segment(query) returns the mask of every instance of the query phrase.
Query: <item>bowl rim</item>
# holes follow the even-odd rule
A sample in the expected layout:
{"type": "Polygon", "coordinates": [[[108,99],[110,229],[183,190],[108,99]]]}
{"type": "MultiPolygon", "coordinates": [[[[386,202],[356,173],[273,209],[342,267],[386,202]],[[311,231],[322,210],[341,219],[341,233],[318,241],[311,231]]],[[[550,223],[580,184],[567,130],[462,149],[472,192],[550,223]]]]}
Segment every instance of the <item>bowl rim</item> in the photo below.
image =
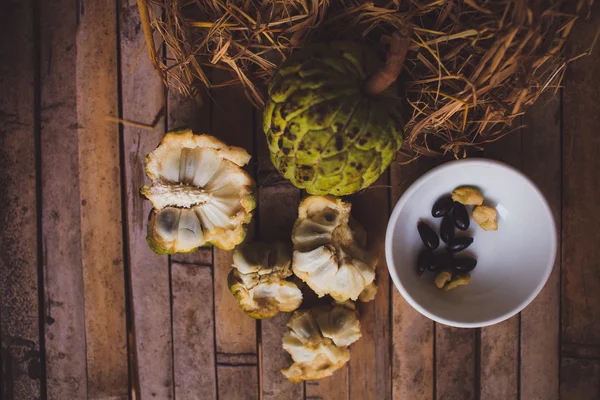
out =
{"type": "Polygon", "coordinates": [[[545,197],[541,191],[533,181],[518,169],[500,161],[482,158],[468,158],[447,162],[435,167],[418,178],[406,190],[396,203],[388,221],[385,237],[385,255],[389,273],[396,288],[407,302],[417,311],[431,320],[449,326],[461,328],[478,328],[493,325],[509,319],[520,312],[534,300],[544,287],[554,267],[556,260],[558,242],[557,227],[552,210],[545,197]],[[447,319],[428,311],[412,298],[400,280],[393,262],[392,251],[393,245],[392,236],[399,214],[408,200],[428,179],[457,164],[474,164],[489,165],[502,168],[518,174],[529,184],[540,199],[550,219],[552,229],[550,233],[551,237],[551,261],[545,268],[543,277],[529,296],[520,304],[512,310],[494,318],[475,322],[459,322],[447,319]]]}

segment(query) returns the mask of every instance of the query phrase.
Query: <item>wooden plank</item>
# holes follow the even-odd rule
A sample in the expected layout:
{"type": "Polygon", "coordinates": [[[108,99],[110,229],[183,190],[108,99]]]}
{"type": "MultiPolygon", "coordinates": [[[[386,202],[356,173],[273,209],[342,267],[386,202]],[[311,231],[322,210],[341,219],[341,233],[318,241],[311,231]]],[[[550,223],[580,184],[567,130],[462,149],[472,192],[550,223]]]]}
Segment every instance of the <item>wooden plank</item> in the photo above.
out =
{"type": "MultiPolygon", "coordinates": [[[[168,129],[170,130],[182,127],[188,127],[197,133],[211,133],[211,115],[212,101],[208,92],[203,92],[196,100],[185,96],[175,90],[170,89],[168,93],[167,109],[168,121],[168,129]]],[[[191,253],[179,254],[175,254],[171,256],[171,260],[180,263],[189,263],[199,265],[213,265],[213,249],[210,245],[191,253]]]]}
{"type": "Polygon", "coordinates": [[[561,359],[561,376],[560,399],[567,400],[600,399],[600,360],[585,360],[566,358],[561,359]]]}
{"type": "Polygon", "coordinates": [[[256,366],[247,366],[239,365],[235,366],[223,365],[217,365],[218,385],[218,399],[253,400],[259,400],[258,373],[256,366]]]}
{"type": "MultiPolygon", "coordinates": [[[[559,400],[559,365],[560,303],[560,254],[558,254],[551,274],[545,287],[537,297],[521,314],[520,377],[520,399],[559,400]]],[[[558,231],[561,232],[561,137],[560,100],[558,95],[553,97],[549,96],[542,97],[523,117],[522,121],[525,126],[522,130],[522,163],[523,171],[540,189],[546,198],[552,210],[558,231]]],[[[561,249],[559,233],[558,249],[561,249]]]]}
{"type": "MultiPolygon", "coordinates": [[[[598,116],[600,97],[597,89],[600,84],[600,53],[596,51],[569,66],[566,73],[563,92],[562,203],[562,287],[561,303],[562,343],[575,343],[583,345],[600,345],[600,262],[599,233],[600,219],[597,208],[600,191],[598,176],[600,169],[600,140],[598,134],[600,123],[598,116]]],[[[598,360],[574,360],[563,358],[561,362],[561,378],[560,387],[561,399],[591,399],[600,397],[600,368],[598,360]]],[[[589,21],[576,25],[570,38],[571,46],[570,53],[577,54],[586,50],[600,23],[600,12],[591,12],[589,21]]]]}
{"type": "Polygon", "coordinates": [[[211,267],[172,263],[173,299],[173,331],[174,353],[175,391],[176,399],[215,399],[217,395],[214,345],[214,327],[213,280],[211,267]]]}
{"type": "Polygon", "coordinates": [[[328,400],[332,399],[339,400],[344,400],[349,398],[348,390],[349,368],[348,364],[329,377],[317,380],[305,381],[305,400],[328,400]]]}
{"type": "Polygon", "coordinates": [[[390,280],[384,253],[385,233],[387,227],[389,194],[388,187],[388,174],[386,173],[375,182],[370,188],[352,198],[352,206],[353,216],[366,228],[369,249],[372,253],[380,257],[376,269],[376,282],[378,289],[374,300],[367,303],[357,302],[360,315],[362,338],[351,346],[351,358],[349,366],[349,399],[389,399],[391,395],[390,326],[390,280]]]}
{"type": "MultiPolygon", "coordinates": [[[[479,379],[480,383],[479,394],[481,399],[501,400],[518,399],[519,351],[519,336],[520,316],[518,315],[503,322],[480,329],[480,343],[478,351],[480,352],[479,379]]],[[[485,149],[485,157],[494,159],[504,162],[520,170],[522,163],[522,135],[520,131],[511,133],[500,140],[487,145],[485,149]]]]}
{"type": "MultiPolygon", "coordinates": [[[[302,399],[304,395],[304,385],[290,382],[281,372],[282,368],[288,367],[291,363],[291,359],[282,348],[282,338],[287,329],[286,324],[290,317],[290,313],[281,313],[274,317],[261,321],[261,339],[260,366],[262,398],[266,400],[302,399]]],[[[290,241],[292,228],[296,219],[300,193],[298,189],[288,183],[272,186],[260,186],[259,195],[258,221],[259,227],[258,234],[259,240],[266,242],[280,240],[290,241]]],[[[257,131],[261,145],[265,140],[262,131],[257,131]]],[[[268,150],[264,149],[258,152],[259,158],[264,154],[268,154],[268,150]]]]}
{"type": "MultiPolygon", "coordinates": [[[[257,354],[257,348],[256,321],[243,313],[227,287],[227,278],[232,262],[232,252],[225,251],[215,248],[213,252],[214,260],[215,317],[216,331],[216,351],[220,353],[235,354],[257,354]]],[[[245,97],[243,89],[238,85],[215,90],[213,94],[214,101],[211,112],[212,122],[212,134],[229,144],[245,148],[253,157],[247,170],[253,172],[253,164],[256,158],[254,147],[254,111],[251,105],[245,97]]],[[[243,390],[244,395],[252,398],[258,395],[258,366],[253,367],[245,366],[235,367],[230,366],[217,368],[218,394],[220,398],[237,398],[225,396],[235,389],[222,385],[232,377],[236,377],[235,384],[239,388],[234,390],[243,390]],[[256,387],[257,393],[251,392],[256,387]]],[[[222,82],[230,79],[230,75],[224,71],[214,72],[214,82],[222,82]]],[[[246,240],[250,240],[253,234],[251,226],[246,240]]]]}
{"type": "Polygon", "coordinates": [[[465,329],[450,327],[440,324],[436,324],[436,391],[438,399],[449,400],[460,400],[475,399],[477,394],[476,381],[476,359],[475,355],[476,345],[476,337],[479,332],[475,329],[465,329]]]}
{"type": "Polygon", "coordinates": [[[0,221],[2,225],[0,240],[0,354],[1,399],[31,399],[41,397],[42,391],[40,381],[42,373],[40,339],[38,296],[38,254],[36,184],[36,91],[35,48],[33,31],[35,8],[32,1],[5,1],[0,6],[0,34],[3,38],[0,44],[0,53],[3,57],[0,66],[0,182],[2,189],[0,196],[0,221]]]}
{"type": "MultiPolygon", "coordinates": [[[[434,323],[419,313],[406,302],[396,288],[392,287],[391,301],[392,329],[391,337],[392,343],[392,399],[421,399],[425,400],[434,398],[434,323]]],[[[391,205],[392,209],[406,189],[422,174],[435,165],[435,160],[421,159],[407,165],[401,165],[399,160],[393,163],[390,169],[391,179],[391,205]]]]}
{"type": "MultiPolygon", "coordinates": [[[[122,129],[123,134],[127,236],[127,252],[129,256],[129,268],[134,341],[133,346],[134,361],[133,378],[136,385],[136,392],[142,399],[149,398],[173,399],[173,361],[168,257],[155,254],[146,243],[146,222],[151,209],[151,203],[139,195],[140,188],[149,181],[144,172],[145,156],[157,146],[164,134],[164,124],[159,124],[153,129],[145,129],[124,125],[122,129]]],[[[155,116],[164,111],[165,103],[164,88],[161,79],[154,69],[146,52],[139,53],[145,44],[143,31],[139,29],[140,23],[136,0],[121,0],[119,11],[122,119],[150,124],[155,116]]]]}
{"type": "Polygon", "coordinates": [[[81,254],[80,207],[78,165],[78,141],[76,103],[76,82],[73,78],[76,66],[75,38],[77,25],[75,3],[62,0],[55,2],[42,2],[40,34],[47,39],[41,41],[41,73],[40,79],[41,91],[41,127],[42,237],[44,264],[46,374],[47,398],[51,400],[72,399],[87,399],[86,357],[84,295],[81,254]]]}
{"type": "Polygon", "coordinates": [[[76,70],[79,155],[79,169],[81,209],[82,257],[85,294],[85,313],[87,356],[88,397],[98,399],[124,399],[128,397],[128,365],[125,302],[120,173],[119,152],[119,126],[106,120],[106,116],[118,116],[116,8],[114,2],[103,1],[80,4],[76,45],[77,51],[77,66],[76,70]]]}

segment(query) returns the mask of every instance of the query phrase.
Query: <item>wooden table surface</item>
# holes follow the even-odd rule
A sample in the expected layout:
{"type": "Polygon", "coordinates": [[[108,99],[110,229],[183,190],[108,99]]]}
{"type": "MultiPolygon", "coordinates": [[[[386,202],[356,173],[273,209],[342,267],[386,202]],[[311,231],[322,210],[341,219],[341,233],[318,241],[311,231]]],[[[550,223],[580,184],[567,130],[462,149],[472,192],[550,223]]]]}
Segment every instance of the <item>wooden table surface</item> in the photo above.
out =
{"type": "MultiPolygon", "coordinates": [[[[563,88],[554,98],[546,98],[521,118],[525,127],[485,149],[484,155],[516,166],[537,183],[550,202],[559,230],[559,251],[552,275],[542,293],[519,315],[497,325],[480,329],[456,329],[433,323],[408,306],[390,282],[384,259],[377,266],[379,290],[375,301],[360,306],[364,337],[352,346],[350,364],[330,378],[298,385],[287,382],[279,370],[290,362],[280,345],[287,314],[259,322],[246,317],[237,307],[225,284],[232,253],[208,248],[189,255],[157,256],[145,243],[145,224],[151,205],[137,194],[144,181],[143,161],[167,129],[187,125],[249,150],[255,160],[249,169],[260,184],[258,210],[250,233],[259,240],[285,236],[295,218],[300,191],[278,178],[269,162],[259,116],[237,87],[214,91],[202,107],[172,92],[165,91],[146,54],[135,1],[5,0],[0,5],[0,337],[1,351],[0,398],[5,399],[259,399],[498,399],[585,400],[600,397],[600,49],[569,67],[563,88]],[[106,119],[110,116],[151,124],[156,116],[165,116],[153,130],[120,125],[106,119]]],[[[407,166],[395,163],[373,188],[352,198],[356,211],[373,232],[372,239],[380,242],[390,208],[413,180],[440,161],[422,160],[407,166]]],[[[568,50],[574,55],[585,49],[600,22],[598,9],[589,22],[576,25],[568,50]]],[[[227,81],[226,74],[213,78],[227,81]]]]}

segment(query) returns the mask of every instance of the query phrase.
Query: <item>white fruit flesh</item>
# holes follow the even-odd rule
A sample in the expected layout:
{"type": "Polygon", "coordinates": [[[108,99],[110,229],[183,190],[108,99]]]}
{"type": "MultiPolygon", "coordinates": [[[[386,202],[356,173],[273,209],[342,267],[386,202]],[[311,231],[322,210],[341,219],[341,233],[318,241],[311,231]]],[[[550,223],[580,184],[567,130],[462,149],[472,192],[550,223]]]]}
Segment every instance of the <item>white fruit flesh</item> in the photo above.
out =
{"type": "Polygon", "coordinates": [[[245,229],[243,225],[249,221],[254,204],[253,194],[254,182],[241,166],[249,160],[249,156],[242,148],[230,147],[209,135],[196,135],[189,131],[181,131],[167,134],[159,146],[147,156],[146,173],[152,180],[152,185],[142,187],[142,192],[152,203],[155,209],[149,221],[149,241],[155,251],[167,253],[191,251],[200,246],[208,244],[214,244],[222,248],[229,249],[242,241],[245,235],[245,229]]]}
{"type": "MultiPolygon", "coordinates": [[[[350,205],[337,198],[325,196],[311,196],[303,200],[299,208],[299,215],[294,227],[292,238],[294,245],[294,250],[292,266],[294,273],[311,287],[319,297],[330,295],[336,300],[344,302],[349,299],[356,300],[368,286],[371,293],[376,289],[374,282],[375,277],[374,262],[364,248],[366,244],[364,235],[350,219],[350,205]]],[[[372,296],[362,296],[363,300],[372,299],[372,296]]]]}
{"type": "Polygon", "coordinates": [[[302,302],[302,294],[299,288],[292,282],[286,280],[291,274],[290,268],[291,260],[291,250],[289,245],[279,242],[271,244],[256,243],[240,246],[233,253],[233,268],[228,277],[229,288],[236,298],[242,310],[252,317],[261,319],[273,317],[280,311],[290,312],[296,310],[302,302]]]}
{"type": "Polygon", "coordinates": [[[361,337],[359,320],[355,311],[343,305],[335,305],[315,308],[310,310],[295,311],[287,324],[290,329],[283,337],[283,347],[290,355],[294,362],[290,367],[282,370],[283,374],[290,380],[294,382],[323,378],[331,375],[349,361],[350,355],[347,346],[356,341],[361,337]]]}

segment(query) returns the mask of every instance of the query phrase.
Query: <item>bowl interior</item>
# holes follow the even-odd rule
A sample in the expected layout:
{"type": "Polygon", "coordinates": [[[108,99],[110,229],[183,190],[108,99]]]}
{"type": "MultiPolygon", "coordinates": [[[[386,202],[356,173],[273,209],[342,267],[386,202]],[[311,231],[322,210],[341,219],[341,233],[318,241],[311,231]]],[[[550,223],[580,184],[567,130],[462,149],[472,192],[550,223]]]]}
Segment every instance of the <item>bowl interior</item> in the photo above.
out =
{"type": "MultiPolygon", "coordinates": [[[[445,164],[423,176],[407,190],[396,206],[390,220],[386,237],[386,253],[390,273],[396,286],[411,305],[426,316],[444,324],[462,327],[479,327],[499,322],[519,312],[539,293],[551,272],[556,252],[556,231],[552,215],[547,203],[537,188],[519,172],[503,164],[487,160],[462,160],[445,164]],[[433,282],[434,274],[426,272],[421,278],[417,275],[415,266],[418,253],[424,248],[417,231],[419,218],[429,223],[439,233],[440,219],[431,217],[431,208],[438,198],[463,185],[478,187],[485,199],[485,205],[496,207],[499,227],[497,231],[484,231],[472,219],[470,228],[464,232],[456,230],[457,236],[465,235],[474,237],[474,243],[466,250],[459,254],[474,256],[478,261],[476,269],[472,272],[471,283],[448,292],[438,289],[433,282]]],[[[445,245],[440,240],[440,250],[445,245]]],[[[473,209],[468,205],[469,215],[473,209]]]]}

